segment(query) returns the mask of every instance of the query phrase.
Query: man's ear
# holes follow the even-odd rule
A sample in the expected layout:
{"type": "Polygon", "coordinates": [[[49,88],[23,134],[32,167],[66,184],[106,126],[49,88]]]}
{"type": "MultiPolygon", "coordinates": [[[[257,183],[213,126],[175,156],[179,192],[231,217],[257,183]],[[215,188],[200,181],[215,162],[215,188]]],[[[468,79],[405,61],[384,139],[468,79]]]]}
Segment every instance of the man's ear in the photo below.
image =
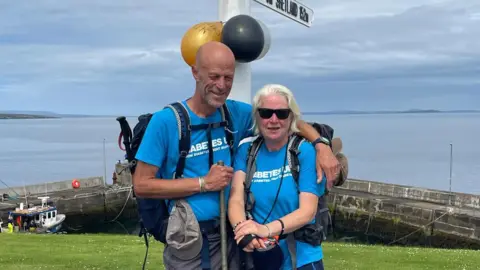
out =
{"type": "Polygon", "coordinates": [[[197,81],[199,80],[199,76],[198,72],[199,74],[198,70],[195,65],[192,65],[191,70],[192,70],[192,74],[195,80],[197,81]]]}

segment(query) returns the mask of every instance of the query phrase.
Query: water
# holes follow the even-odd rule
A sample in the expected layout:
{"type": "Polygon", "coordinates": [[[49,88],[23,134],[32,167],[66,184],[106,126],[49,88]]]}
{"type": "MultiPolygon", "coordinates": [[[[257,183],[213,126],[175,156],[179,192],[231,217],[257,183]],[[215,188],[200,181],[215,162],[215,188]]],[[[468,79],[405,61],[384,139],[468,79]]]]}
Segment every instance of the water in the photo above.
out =
{"type": "MultiPolygon", "coordinates": [[[[336,129],[335,135],[341,137],[344,143],[344,151],[349,158],[349,177],[391,183],[447,190],[449,189],[450,152],[450,142],[454,145],[452,185],[452,191],[480,194],[480,145],[478,141],[480,137],[480,114],[399,114],[395,115],[321,115],[305,116],[306,120],[313,120],[330,124],[336,129]]],[[[115,164],[125,153],[119,149],[117,142],[120,129],[117,121],[113,118],[79,118],[24,120],[0,120],[0,178],[10,186],[67,180],[77,178],[104,175],[103,143],[105,138],[105,150],[107,169],[107,183],[111,183],[111,179],[115,164]]],[[[132,117],[128,119],[132,127],[137,122],[136,118],[132,117]]]]}

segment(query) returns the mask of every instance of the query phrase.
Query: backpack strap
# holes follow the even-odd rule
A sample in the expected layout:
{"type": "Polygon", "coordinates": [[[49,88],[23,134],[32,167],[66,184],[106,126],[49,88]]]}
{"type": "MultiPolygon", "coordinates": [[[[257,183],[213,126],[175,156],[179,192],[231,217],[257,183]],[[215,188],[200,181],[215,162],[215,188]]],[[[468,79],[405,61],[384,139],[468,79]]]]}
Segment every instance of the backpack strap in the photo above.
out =
{"type": "Polygon", "coordinates": [[[220,110],[222,118],[222,122],[226,122],[226,126],[224,127],[226,138],[227,143],[228,143],[231,156],[231,162],[233,166],[234,154],[234,138],[233,134],[234,130],[233,123],[230,112],[226,103],[224,103],[220,110]]]}
{"type": "Polygon", "coordinates": [[[305,141],[305,138],[302,137],[295,134],[292,137],[288,146],[288,163],[290,167],[292,175],[295,181],[297,188],[297,192],[298,190],[298,185],[300,170],[300,166],[298,156],[300,154],[299,147],[301,143],[305,141]]]}
{"type": "Polygon", "coordinates": [[[256,170],[256,157],[261,146],[263,142],[263,138],[261,136],[257,136],[253,141],[249,147],[247,156],[246,177],[244,183],[244,187],[245,209],[248,219],[253,218],[251,212],[253,208],[255,201],[253,195],[250,191],[253,176],[256,170]]]}
{"type": "Polygon", "coordinates": [[[190,150],[191,140],[190,136],[191,134],[190,118],[186,108],[181,102],[173,102],[165,107],[171,108],[175,115],[177,122],[179,138],[179,157],[174,175],[174,178],[180,178],[183,176],[183,172],[185,167],[186,158],[190,150]]]}

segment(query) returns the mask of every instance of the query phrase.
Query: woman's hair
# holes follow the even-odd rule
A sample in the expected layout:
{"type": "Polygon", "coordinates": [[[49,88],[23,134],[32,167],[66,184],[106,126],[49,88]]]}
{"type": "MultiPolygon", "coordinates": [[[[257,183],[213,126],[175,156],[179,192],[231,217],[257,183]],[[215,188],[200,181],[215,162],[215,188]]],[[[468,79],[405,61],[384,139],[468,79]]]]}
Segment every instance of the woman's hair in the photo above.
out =
{"type": "Polygon", "coordinates": [[[256,112],[259,107],[261,107],[262,99],[264,97],[272,95],[279,95],[285,97],[287,101],[288,106],[290,109],[293,116],[292,122],[290,128],[291,131],[296,133],[300,131],[297,127],[297,121],[300,120],[301,116],[299,107],[294,97],[292,92],[286,87],[282,85],[278,84],[267,84],[260,89],[255,95],[253,99],[253,107],[252,109],[254,125],[254,134],[259,134],[258,124],[256,118],[256,112]]]}

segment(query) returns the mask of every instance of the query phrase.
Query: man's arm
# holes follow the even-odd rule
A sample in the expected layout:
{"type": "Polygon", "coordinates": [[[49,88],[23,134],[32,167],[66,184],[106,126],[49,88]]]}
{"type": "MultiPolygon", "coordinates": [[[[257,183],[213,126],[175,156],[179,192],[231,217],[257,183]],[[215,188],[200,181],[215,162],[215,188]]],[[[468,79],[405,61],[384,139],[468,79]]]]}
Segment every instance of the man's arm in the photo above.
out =
{"type": "Polygon", "coordinates": [[[138,160],[137,165],[133,179],[133,184],[136,196],[144,198],[159,198],[170,199],[190,196],[196,193],[200,192],[199,178],[166,179],[160,179],[156,178],[156,174],[159,168],[157,167],[138,160]]]}
{"type": "MultiPolygon", "coordinates": [[[[318,143],[315,145],[316,155],[316,159],[317,181],[320,183],[323,177],[323,172],[324,170],[327,180],[327,187],[330,188],[333,186],[333,182],[340,169],[340,164],[334,155],[330,147],[322,143],[318,143]]],[[[298,134],[306,139],[310,142],[314,141],[321,136],[314,127],[302,120],[298,120],[297,123],[297,127],[300,131],[298,134]]]]}
{"type": "Polygon", "coordinates": [[[165,160],[168,155],[168,149],[169,137],[176,135],[171,132],[171,128],[175,123],[171,120],[175,117],[170,110],[164,110],[154,114],[151,119],[148,125],[136,155],[137,165],[133,178],[133,186],[137,197],[154,198],[175,198],[188,196],[200,192],[200,187],[198,178],[182,179],[160,179],[156,178],[157,173],[160,169],[165,160]]]}
{"type": "MultiPolygon", "coordinates": [[[[200,178],[163,179],[156,178],[158,167],[146,163],[141,161],[138,161],[136,170],[133,179],[133,185],[135,190],[135,194],[139,197],[150,198],[160,198],[169,199],[186,197],[197,193],[202,192],[201,187],[200,178]]],[[[233,170],[231,167],[221,166],[215,164],[211,168],[208,174],[204,178],[204,185],[203,192],[220,190],[224,188],[229,184],[233,174],[233,170]]]]}
{"type": "Polygon", "coordinates": [[[133,185],[135,192],[138,197],[153,198],[176,198],[189,196],[202,191],[215,191],[225,187],[229,182],[233,174],[233,169],[225,166],[212,166],[209,172],[204,178],[204,185],[202,190],[200,178],[162,179],[157,178],[157,172],[161,167],[168,155],[169,136],[177,136],[177,134],[171,132],[172,128],[176,128],[176,122],[172,111],[168,110],[164,110],[153,115],[148,125],[136,155],[137,165],[133,178],[133,185]]]}

